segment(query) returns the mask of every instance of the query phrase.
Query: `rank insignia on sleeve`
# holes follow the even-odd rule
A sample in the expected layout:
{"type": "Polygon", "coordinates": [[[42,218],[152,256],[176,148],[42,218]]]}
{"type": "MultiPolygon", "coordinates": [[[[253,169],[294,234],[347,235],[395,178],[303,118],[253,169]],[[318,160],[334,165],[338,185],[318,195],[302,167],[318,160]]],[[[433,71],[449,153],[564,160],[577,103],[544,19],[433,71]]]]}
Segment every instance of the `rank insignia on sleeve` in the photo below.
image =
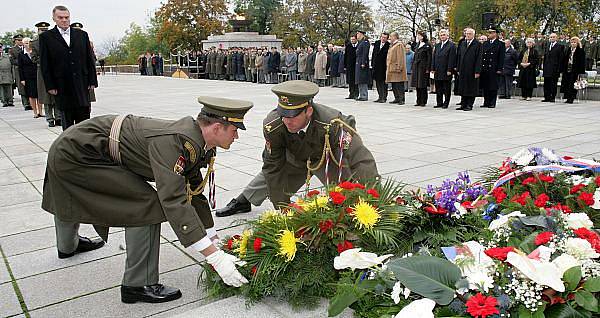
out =
{"type": "Polygon", "coordinates": [[[343,137],[342,141],[343,147],[344,150],[348,150],[352,141],[352,136],[350,133],[346,132],[343,137]]]}
{"type": "Polygon", "coordinates": [[[179,157],[176,162],[173,169],[175,173],[179,174],[177,175],[182,175],[184,171],[185,167],[185,159],[183,156],[179,156],[179,157]]]}
{"type": "Polygon", "coordinates": [[[271,154],[271,145],[270,141],[266,141],[265,144],[265,148],[268,153],[271,154]]]}
{"type": "Polygon", "coordinates": [[[195,149],[192,144],[188,141],[187,140],[184,144],[184,146],[190,155],[190,160],[192,164],[196,162],[196,159],[197,157],[195,149]]]}

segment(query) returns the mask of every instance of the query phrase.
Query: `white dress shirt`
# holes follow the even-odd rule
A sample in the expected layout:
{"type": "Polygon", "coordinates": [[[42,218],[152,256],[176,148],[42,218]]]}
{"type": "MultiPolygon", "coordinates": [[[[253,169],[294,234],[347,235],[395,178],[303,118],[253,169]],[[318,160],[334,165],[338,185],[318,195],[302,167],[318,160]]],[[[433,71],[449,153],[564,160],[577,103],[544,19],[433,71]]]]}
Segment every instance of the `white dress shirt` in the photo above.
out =
{"type": "Polygon", "coordinates": [[[67,30],[61,30],[63,29],[59,28],[58,29],[61,35],[67,44],[69,47],[70,45],[70,28],[65,29],[67,30]]]}

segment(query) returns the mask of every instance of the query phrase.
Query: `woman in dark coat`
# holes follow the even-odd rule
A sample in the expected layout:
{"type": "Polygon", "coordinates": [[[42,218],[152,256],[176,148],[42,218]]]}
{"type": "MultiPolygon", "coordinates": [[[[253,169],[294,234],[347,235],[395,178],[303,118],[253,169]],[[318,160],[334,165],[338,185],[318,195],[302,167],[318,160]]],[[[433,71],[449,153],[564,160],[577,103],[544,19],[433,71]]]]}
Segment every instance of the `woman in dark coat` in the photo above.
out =
{"type": "Polygon", "coordinates": [[[561,91],[565,100],[565,103],[572,104],[577,95],[577,91],[574,87],[575,82],[580,78],[582,74],[585,74],[585,53],[581,45],[580,39],[577,37],[572,37],[570,41],[570,48],[567,49],[561,64],[562,79],[561,86],[561,91]]]}
{"type": "Polygon", "coordinates": [[[518,86],[521,90],[522,96],[522,100],[530,100],[532,96],[533,89],[537,87],[537,69],[539,65],[539,58],[537,50],[535,48],[535,41],[531,38],[526,39],[526,47],[521,53],[519,57],[519,77],[518,86]]]}
{"type": "Polygon", "coordinates": [[[429,75],[431,66],[432,52],[432,48],[428,41],[426,33],[420,30],[417,35],[418,42],[419,42],[416,50],[414,54],[412,69],[411,86],[416,88],[417,98],[416,106],[424,106],[427,104],[428,96],[427,89],[429,85],[429,75]]]}
{"type": "Polygon", "coordinates": [[[34,118],[42,117],[41,107],[38,103],[37,82],[37,64],[32,61],[32,50],[30,44],[30,39],[26,38],[23,40],[24,50],[19,53],[18,60],[19,72],[21,83],[25,88],[25,96],[28,97],[29,101],[34,113],[34,118]]]}

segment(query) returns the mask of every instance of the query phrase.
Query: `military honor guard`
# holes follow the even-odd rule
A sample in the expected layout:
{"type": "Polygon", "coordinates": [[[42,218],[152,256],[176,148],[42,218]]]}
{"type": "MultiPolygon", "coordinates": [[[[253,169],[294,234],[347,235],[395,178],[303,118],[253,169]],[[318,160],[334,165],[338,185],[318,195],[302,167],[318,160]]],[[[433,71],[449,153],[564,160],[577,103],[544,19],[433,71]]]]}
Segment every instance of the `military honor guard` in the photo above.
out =
{"type": "Polygon", "coordinates": [[[498,88],[499,88],[498,84],[502,79],[502,74],[504,63],[504,58],[505,50],[504,43],[497,39],[497,30],[491,27],[488,31],[488,40],[482,44],[482,54],[481,69],[480,88],[482,89],[484,101],[480,107],[487,108],[495,108],[497,99],[498,88]]]}
{"type": "Polygon", "coordinates": [[[253,106],[251,102],[209,97],[199,97],[198,101],[203,107],[197,118],[187,117],[174,121],[127,115],[108,115],[96,117],[76,125],[65,131],[56,139],[49,150],[43,192],[42,208],[54,215],[58,254],[61,259],[102,247],[107,240],[109,227],[124,227],[127,255],[120,299],[125,303],[144,302],[164,302],[181,298],[181,292],[177,289],[159,284],[160,223],[168,221],[184,247],[191,247],[203,254],[226,284],[239,286],[248,281],[236,270],[237,257],[222,252],[213,242],[218,239],[207,198],[203,194],[204,188],[209,187],[209,198],[214,202],[214,179],[212,175],[217,146],[227,150],[238,136],[238,129],[245,129],[243,121],[245,113],[253,106]],[[79,223],[93,224],[102,240],[91,240],[78,235],[79,223]],[[150,181],[156,182],[156,190],[150,185],[150,181]],[[207,168],[206,175],[202,175],[201,168],[207,168]]]}
{"type": "Polygon", "coordinates": [[[278,96],[277,108],[269,113],[263,123],[263,132],[265,139],[265,147],[263,153],[263,166],[261,171],[246,187],[242,193],[224,208],[217,211],[215,215],[220,217],[251,211],[251,205],[259,206],[268,197],[275,207],[287,205],[294,194],[315,175],[324,184],[351,179],[367,181],[379,179],[375,161],[370,151],[366,148],[356,130],[354,117],[343,114],[337,110],[314,102],[313,98],[319,91],[319,87],[312,82],[298,80],[287,81],[272,87],[272,92],[278,96]]]}
{"type": "Polygon", "coordinates": [[[11,62],[10,57],[4,52],[2,44],[0,42],[0,99],[3,107],[9,107],[14,106],[13,101],[13,95],[14,91],[13,87],[14,81],[13,66],[11,62]]]}
{"type": "Polygon", "coordinates": [[[40,58],[39,35],[49,29],[50,23],[46,22],[40,22],[35,25],[39,37],[30,42],[32,49],[32,61],[37,64],[37,82],[38,102],[44,105],[44,111],[46,118],[49,127],[61,126],[60,117],[60,111],[56,108],[54,96],[49,94],[44,83],[41,67],[40,58]]]}

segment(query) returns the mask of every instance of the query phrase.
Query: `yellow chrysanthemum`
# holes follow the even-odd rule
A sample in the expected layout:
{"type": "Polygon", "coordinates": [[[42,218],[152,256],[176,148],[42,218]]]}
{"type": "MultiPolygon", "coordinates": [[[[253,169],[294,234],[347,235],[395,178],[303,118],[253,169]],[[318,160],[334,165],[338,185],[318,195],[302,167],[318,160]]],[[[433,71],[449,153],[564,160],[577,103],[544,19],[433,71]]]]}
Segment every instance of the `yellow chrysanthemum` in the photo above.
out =
{"type": "Polygon", "coordinates": [[[381,216],[378,210],[370,204],[360,199],[358,204],[354,205],[354,219],[358,224],[360,228],[366,230],[371,229],[377,223],[381,216]]]}
{"type": "Polygon", "coordinates": [[[297,237],[296,239],[294,232],[289,230],[282,230],[278,237],[277,241],[279,246],[279,250],[278,255],[282,256],[286,258],[286,262],[292,261],[294,259],[297,249],[296,243],[300,241],[297,237]]]}
{"type": "Polygon", "coordinates": [[[269,211],[265,211],[260,217],[260,222],[262,223],[271,221],[281,217],[283,215],[279,212],[274,210],[267,210],[269,211]]]}
{"type": "Polygon", "coordinates": [[[341,193],[344,189],[338,186],[336,186],[333,191],[335,192],[339,192],[341,193]]]}
{"type": "Polygon", "coordinates": [[[244,230],[241,236],[238,249],[237,250],[239,257],[242,258],[246,255],[247,247],[249,239],[252,234],[252,230],[244,230]]]}
{"type": "Polygon", "coordinates": [[[329,200],[328,196],[317,196],[313,199],[309,200],[299,203],[299,204],[303,209],[305,211],[311,211],[324,207],[328,204],[329,200]]]}

